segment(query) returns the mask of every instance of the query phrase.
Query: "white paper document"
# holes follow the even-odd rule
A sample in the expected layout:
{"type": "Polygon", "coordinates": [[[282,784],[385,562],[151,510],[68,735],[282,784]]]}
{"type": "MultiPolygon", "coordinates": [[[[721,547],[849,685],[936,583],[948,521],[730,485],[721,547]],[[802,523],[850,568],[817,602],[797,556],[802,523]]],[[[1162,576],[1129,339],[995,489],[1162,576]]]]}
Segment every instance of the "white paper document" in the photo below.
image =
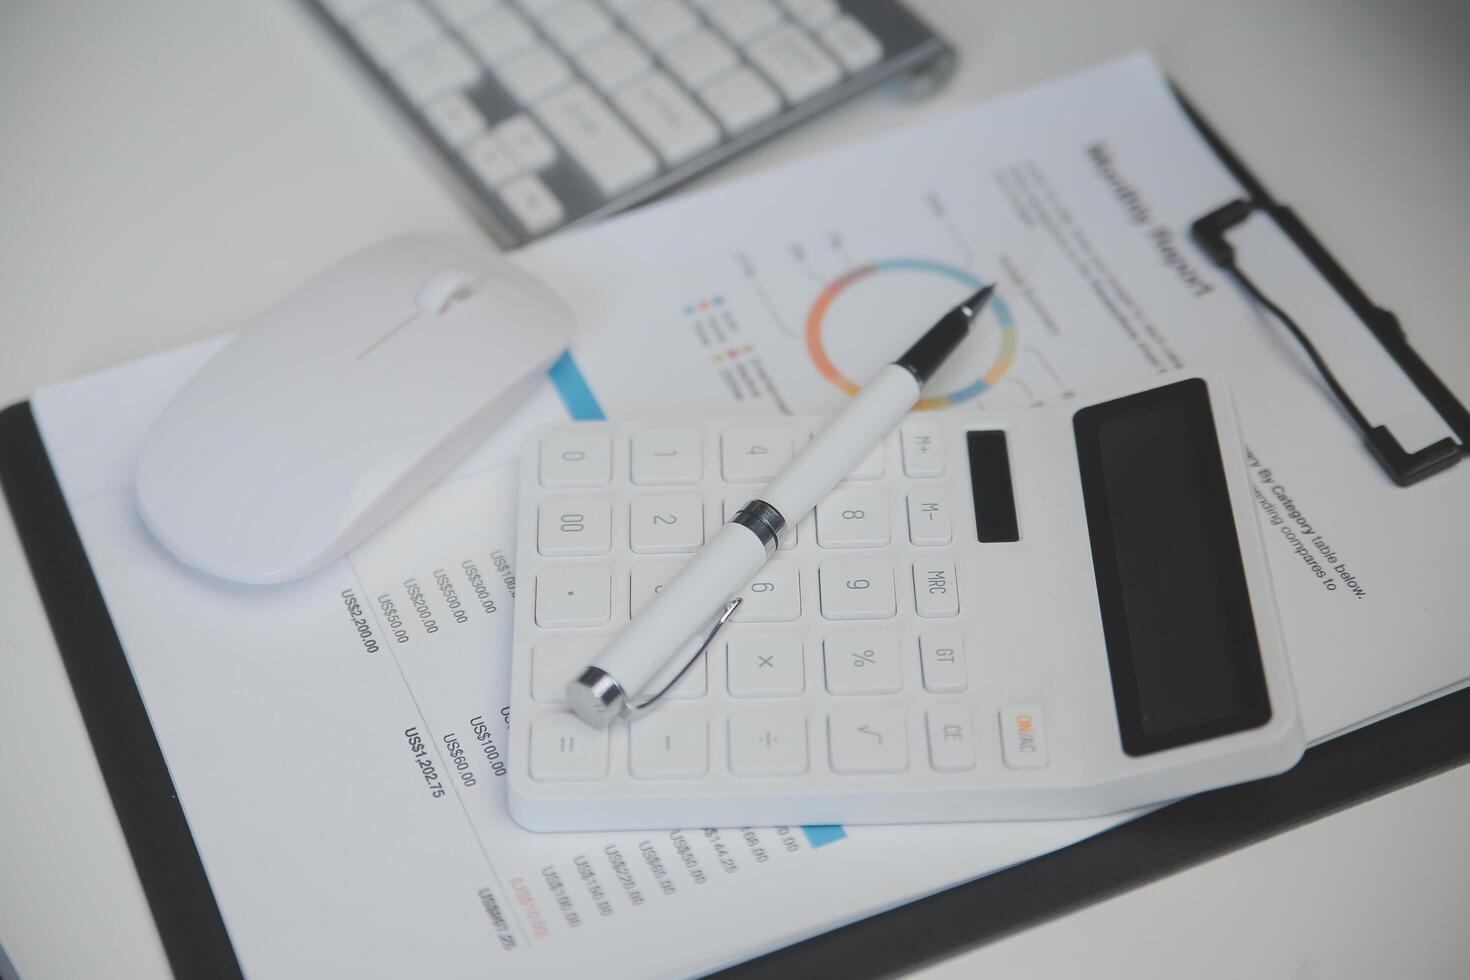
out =
{"type": "MultiPolygon", "coordinates": [[[[852,388],[979,282],[998,282],[998,296],[963,352],[933,385],[934,406],[969,412],[1064,401],[1096,385],[1132,381],[1181,365],[1223,370],[1235,391],[1308,737],[1323,738],[1470,678],[1470,624],[1457,564],[1470,549],[1470,525],[1445,520],[1470,493],[1470,466],[1402,491],[1383,475],[1303,357],[1187,240],[1188,223],[1241,191],[1182,113],[1155,63],[1141,55],[995,102],[943,121],[700,194],[689,195],[519,252],[516,261],[560,291],[582,323],[570,357],[514,420],[415,505],[345,559],[302,581],[268,588],[234,586],[187,571],[151,540],[134,507],[131,469],[146,428],[219,343],[174,351],[36,393],[37,421],[150,716],[240,963],[249,976],[680,976],[706,972],[1065,845],[1124,820],[908,827],[707,829],[607,834],[531,834],[509,820],[504,791],[515,536],[514,460],[520,438],[533,423],[601,413],[621,418],[835,411],[852,388]]],[[[1276,257],[1271,288],[1285,305],[1300,296],[1324,354],[1350,362],[1356,377],[1398,371],[1270,224],[1251,221],[1252,247],[1276,257]]],[[[1409,389],[1389,386],[1373,409],[1413,444],[1443,434],[1409,389]]]]}

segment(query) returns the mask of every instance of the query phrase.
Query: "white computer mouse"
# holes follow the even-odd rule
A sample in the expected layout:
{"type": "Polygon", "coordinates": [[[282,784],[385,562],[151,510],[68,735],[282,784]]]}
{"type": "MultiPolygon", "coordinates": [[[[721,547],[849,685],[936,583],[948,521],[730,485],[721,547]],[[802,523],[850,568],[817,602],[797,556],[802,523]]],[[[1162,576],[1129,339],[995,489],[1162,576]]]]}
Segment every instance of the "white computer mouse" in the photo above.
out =
{"type": "Polygon", "coordinates": [[[185,563],[210,574],[245,583],[278,583],[306,575],[342,555],[419,495],[521,403],[570,341],[574,317],[546,287],[519,271],[495,252],[449,239],[411,235],[368,248],[320,274],[244,330],[203,368],[157,420],[145,439],[136,471],[137,500],[143,519],[162,544],[185,563]]]}

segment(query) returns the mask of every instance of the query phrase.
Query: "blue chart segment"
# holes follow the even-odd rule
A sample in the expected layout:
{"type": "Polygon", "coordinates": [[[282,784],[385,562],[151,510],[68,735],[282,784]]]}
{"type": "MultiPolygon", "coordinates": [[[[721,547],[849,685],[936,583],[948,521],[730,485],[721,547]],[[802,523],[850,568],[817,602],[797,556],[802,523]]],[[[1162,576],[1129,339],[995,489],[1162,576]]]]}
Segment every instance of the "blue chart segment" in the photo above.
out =
{"type": "Polygon", "coordinates": [[[548,375],[562,399],[572,419],[579,421],[604,421],[606,416],[577,364],[568,349],[549,369],[548,375]]]}
{"type": "Polygon", "coordinates": [[[846,835],[844,827],[840,825],[809,825],[801,828],[811,847],[818,848],[845,839],[846,835]]]}

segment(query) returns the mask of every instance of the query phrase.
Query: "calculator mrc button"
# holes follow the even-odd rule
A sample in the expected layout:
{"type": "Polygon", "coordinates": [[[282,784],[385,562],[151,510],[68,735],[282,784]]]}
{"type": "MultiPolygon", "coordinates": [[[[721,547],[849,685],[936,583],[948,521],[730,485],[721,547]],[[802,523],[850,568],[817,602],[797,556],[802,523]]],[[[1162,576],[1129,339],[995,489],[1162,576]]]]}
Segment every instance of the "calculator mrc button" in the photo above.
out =
{"type": "Polygon", "coordinates": [[[728,733],[730,768],[734,774],[744,776],[799,775],[807,771],[808,759],[805,712],[793,709],[752,709],[737,712],[730,715],[728,733]]]}
{"type": "Polygon", "coordinates": [[[931,766],[938,771],[966,771],[974,768],[978,757],[977,733],[974,727],[969,706],[962,704],[936,705],[927,712],[927,729],[931,766]]]}
{"type": "Polygon", "coordinates": [[[901,689],[903,674],[898,633],[890,630],[841,630],[828,635],[823,642],[824,665],[827,691],[834,695],[867,695],[896,693],[901,689]]]}
{"type": "Polygon", "coordinates": [[[530,724],[529,753],[529,771],[532,779],[538,781],[583,781],[601,779],[606,775],[608,764],[608,734],[606,729],[594,729],[572,714],[549,714],[536,717],[530,724]]]}
{"type": "Polygon", "coordinates": [[[939,424],[932,421],[922,420],[905,423],[901,428],[900,439],[904,470],[907,476],[914,478],[926,478],[942,476],[945,470],[944,447],[939,424]]]}
{"type": "Polygon", "coordinates": [[[552,488],[606,486],[611,481],[611,438],[606,430],[587,431],[554,430],[541,436],[539,452],[539,476],[541,485],[552,488]]]}
{"type": "Polygon", "coordinates": [[[884,619],[893,617],[897,611],[892,566],[887,560],[874,558],[838,558],[822,562],[818,571],[821,608],[823,616],[828,619],[884,619]]]}
{"type": "Polygon", "coordinates": [[[934,693],[952,693],[962,691],[967,687],[967,671],[962,634],[958,629],[947,627],[925,629],[919,638],[920,658],[924,685],[927,690],[934,693]]]}
{"type": "Polygon", "coordinates": [[[727,683],[729,692],[734,698],[799,696],[804,690],[804,646],[800,635],[745,632],[734,635],[726,645],[727,683]]]}
{"type": "Polygon", "coordinates": [[[549,557],[587,556],[608,554],[611,546],[611,503],[607,498],[553,497],[544,498],[538,512],[538,552],[549,557]]]}
{"type": "Polygon", "coordinates": [[[635,432],[631,439],[631,479],[636,484],[646,486],[695,484],[702,479],[702,433],[697,428],[651,428],[635,432]]]}
{"type": "Polygon", "coordinates": [[[916,611],[921,617],[953,617],[959,614],[959,601],[955,566],[953,561],[947,558],[920,558],[913,563],[913,581],[916,611]]]}
{"type": "Polygon", "coordinates": [[[708,770],[708,721],[705,713],[695,711],[661,710],[635,721],[630,727],[629,752],[629,771],[635,779],[690,779],[702,777],[708,770]]]}
{"type": "Polygon", "coordinates": [[[828,736],[831,766],[837,773],[850,774],[903,772],[909,766],[905,712],[900,708],[874,706],[833,709],[828,718],[828,736]]]}
{"type": "Polygon", "coordinates": [[[1041,708],[1033,704],[1006,705],[999,713],[1003,759],[1008,768],[1020,770],[1045,768],[1049,760],[1044,721],[1041,708]]]}
{"type": "Polygon", "coordinates": [[[601,626],[609,622],[611,605],[610,596],[610,571],[603,566],[563,565],[544,568],[537,573],[535,602],[537,624],[548,628],[601,626]]]}

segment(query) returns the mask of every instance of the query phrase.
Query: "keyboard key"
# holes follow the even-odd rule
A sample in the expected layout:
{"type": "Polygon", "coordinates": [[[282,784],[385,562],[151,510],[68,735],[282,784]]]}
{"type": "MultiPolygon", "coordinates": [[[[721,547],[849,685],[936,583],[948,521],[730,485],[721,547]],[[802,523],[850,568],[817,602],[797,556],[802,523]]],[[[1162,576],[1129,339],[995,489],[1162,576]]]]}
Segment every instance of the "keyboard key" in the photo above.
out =
{"type": "Polygon", "coordinates": [[[631,575],[630,602],[630,616],[636,616],[684,566],[685,562],[645,562],[634,566],[631,575]]]}
{"type": "Polygon", "coordinates": [[[742,776],[799,775],[807,771],[806,714],[796,709],[747,709],[730,714],[728,725],[730,765],[732,773],[742,776]]]}
{"type": "MultiPolygon", "coordinates": [[[[723,519],[726,523],[731,520],[741,509],[753,499],[759,499],[760,490],[732,494],[726,497],[724,502],[723,519]]],[[[787,526],[778,544],[778,551],[788,551],[796,547],[799,539],[800,524],[787,526]]]]}
{"type": "Polygon", "coordinates": [[[469,24],[498,7],[502,0],[430,0],[431,4],[446,21],[458,28],[469,24]]]}
{"type": "Polygon", "coordinates": [[[1049,760],[1042,710],[1039,706],[1030,704],[1008,705],[999,712],[1003,758],[1008,769],[1027,770],[1045,768],[1049,760]]]}
{"type": "Polygon", "coordinates": [[[691,779],[703,776],[708,770],[708,719],[704,712],[661,710],[631,723],[629,740],[630,751],[629,766],[630,772],[635,779],[691,779]]]}
{"type": "Polygon", "coordinates": [[[768,561],[756,574],[755,578],[741,594],[743,601],[731,618],[736,622],[788,622],[797,620],[801,614],[801,604],[798,569],[794,562],[782,560],[768,561]]]}
{"type": "Polygon", "coordinates": [[[873,558],[838,558],[823,562],[819,568],[819,588],[822,613],[825,618],[834,620],[857,619],[882,619],[894,617],[896,610],[896,597],[891,563],[887,559],[873,558]]]}
{"type": "Polygon", "coordinates": [[[602,9],[587,0],[570,0],[554,7],[548,12],[539,17],[541,28],[554,43],[565,52],[574,53],[608,34],[614,25],[611,19],[602,9]]]}
{"type": "Polygon", "coordinates": [[[583,781],[600,779],[606,775],[608,764],[608,733],[606,729],[594,729],[572,714],[548,714],[537,716],[530,724],[529,772],[535,781],[583,781]]]}
{"type": "Polygon", "coordinates": [[[734,49],[708,30],[698,29],[670,44],[661,54],[663,62],[686,87],[695,88],[736,67],[740,61],[734,49]]]}
{"type": "Polygon", "coordinates": [[[487,132],[471,140],[460,152],[471,169],[484,183],[493,188],[500,188],[520,173],[520,167],[494,136],[487,132]]]}
{"type": "Polygon", "coordinates": [[[924,630],[919,637],[921,670],[925,689],[934,693],[953,693],[965,690],[967,686],[967,671],[962,633],[957,629],[948,627],[937,627],[924,630]]]}
{"type": "Polygon", "coordinates": [[[938,423],[930,421],[911,421],[901,427],[901,447],[905,474],[911,478],[929,478],[943,476],[945,468],[943,440],[938,423]]]}
{"type": "Polygon", "coordinates": [[[850,774],[903,772],[909,767],[905,712],[900,708],[869,706],[837,708],[828,717],[828,731],[831,766],[837,773],[850,774]]]}
{"type": "Polygon", "coordinates": [[[531,691],[533,700],[543,703],[564,703],[567,684],[580,676],[584,669],[611,640],[610,636],[558,635],[544,638],[534,643],[531,656],[531,691]]]}
{"type": "Polygon", "coordinates": [[[536,623],[548,628],[601,626],[609,622],[611,606],[609,569],[602,566],[557,565],[541,569],[536,581],[536,623]]]}
{"type": "Polygon", "coordinates": [[[539,177],[528,174],[510,180],[499,189],[499,195],[528,233],[537,234],[559,225],[565,218],[564,207],[539,177]]]}
{"type": "Polygon", "coordinates": [[[425,107],[425,115],[436,132],[451,147],[460,147],[485,130],[486,123],[482,114],[466,96],[458,92],[443,95],[425,107]]]}
{"type": "Polygon", "coordinates": [[[608,486],[611,479],[611,437],[606,431],[585,427],[579,430],[574,428],[554,430],[543,435],[540,441],[539,477],[542,486],[552,488],[608,486]]]}
{"type": "Polygon", "coordinates": [[[705,7],[706,16],[734,43],[742,45],[783,22],[782,14],[770,0],[720,0],[705,7]]]}
{"type": "Polygon", "coordinates": [[[589,87],[574,83],[534,106],[535,114],[567,152],[594,181],[605,196],[612,197],[651,179],[658,171],[657,158],[589,87]]]}
{"type": "Polygon", "coordinates": [[[634,433],[631,440],[631,478],[634,483],[643,486],[681,485],[699,483],[703,474],[703,438],[700,429],[689,427],[685,428],[658,428],[642,429],[634,433]]]}
{"type": "Polygon", "coordinates": [[[790,430],[784,426],[769,426],[732,426],[723,433],[721,439],[722,472],[725,480],[732,483],[766,483],[789,463],[792,457],[792,442],[790,430]]]}
{"type": "Polygon", "coordinates": [[[726,645],[727,683],[729,693],[734,697],[789,697],[801,695],[804,690],[804,653],[802,638],[796,634],[774,634],[759,632],[741,632],[732,637],[726,645]]]}
{"type": "Polygon", "coordinates": [[[727,132],[737,134],[777,114],[781,106],[781,101],[775,90],[752,70],[742,67],[704,86],[699,93],[701,98],[714,114],[727,132]]]}
{"type": "Polygon", "coordinates": [[[803,101],[836,84],[843,76],[838,64],[800,29],[787,25],[769,31],[746,48],[747,57],[774,82],[788,101],[794,103],[803,101]]]}
{"type": "Polygon", "coordinates": [[[839,9],[836,0],[782,0],[783,5],[791,16],[807,28],[815,30],[838,15],[839,9]]]}
{"type": "Polygon", "coordinates": [[[627,85],[614,98],[617,107],[653,146],[667,165],[676,166],[717,145],[720,138],[720,130],[711,117],[665,74],[655,71],[627,85]]]}
{"type": "Polygon", "coordinates": [[[624,15],[624,22],[647,46],[657,50],[698,27],[699,22],[693,13],[682,3],[677,0],[651,0],[627,11],[624,15]]]}
{"type": "Polygon", "coordinates": [[[651,57],[628,35],[620,31],[615,31],[580,52],[576,57],[577,63],[585,75],[603,92],[610,94],[623,85],[644,74],[652,67],[651,57]]]}
{"type": "Polygon", "coordinates": [[[978,755],[977,736],[968,706],[963,704],[937,705],[927,711],[927,729],[931,766],[938,771],[967,771],[974,768],[978,755]]]}
{"type": "Polygon", "coordinates": [[[853,17],[844,15],[819,30],[818,35],[822,42],[838,59],[849,73],[857,73],[875,64],[881,59],[883,51],[881,43],[871,32],[853,17]]]}
{"type": "Polygon", "coordinates": [[[661,494],[635,497],[630,506],[630,546],[632,551],[643,554],[659,554],[693,552],[704,543],[704,519],[702,497],[691,494],[661,494]]]}
{"type": "Polygon", "coordinates": [[[530,104],[572,80],[572,71],[567,62],[551,48],[539,42],[533,42],[529,46],[493,66],[492,71],[498,81],[523,104],[530,104]]]}
{"type": "Polygon", "coordinates": [[[482,72],[479,63],[455,40],[441,39],[416,50],[398,62],[392,73],[395,82],[408,98],[416,104],[421,105],[441,95],[466,88],[478,79],[482,72]]]}
{"type": "Polygon", "coordinates": [[[922,617],[948,617],[957,616],[959,612],[958,589],[954,562],[950,559],[937,557],[916,560],[913,566],[913,581],[916,611],[922,617]]]}
{"type": "Polygon", "coordinates": [[[374,9],[358,18],[350,28],[351,33],[373,60],[382,68],[391,68],[410,53],[442,37],[442,31],[437,22],[415,3],[400,0],[374,9]]]}
{"type": "Polygon", "coordinates": [[[556,497],[547,497],[540,505],[538,516],[538,553],[548,557],[593,556],[607,554],[611,546],[611,502],[606,498],[556,497]]]}
{"type": "Polygon", "coordinates": [[[821,548],[872,548],[886,546],[890,540],[890,523],[886,493],[881,490],[856,489],[839,487],[828,495],[816,508],[817,541],[821,548]]]}
{"type": "Polygon", "coordinates": [[[525,171],[539,171],[554,163],[558,154],[557,148],[541,127],[524,114],[517,114],[505,120],[492,130],[495,139],[506,153],[525,171]]]}
{"type": "Polygon", "coordinates": [[[910,541],[917,546],[938,546],[951,544],[952,530],[948,497],[943,489],[930,488],[909,493],[907,500],[907,511],[910,541]]]}
{"type": "Polygon", "coordinates": [[[483,16],[475,20],[462,30],[461,35],[484,63],[493,66],[530,47],[536,40],[536,34],[526,20],[507,6],[497,6],[483,16]]]}
{"type": "Polygon", "coordinates": [[[826,688],[832,695],[871,695],[896,693],[903,687],[903,667],[898,633],[887,630],[845,630],[828,634],[823,643],[826,688]]]}

